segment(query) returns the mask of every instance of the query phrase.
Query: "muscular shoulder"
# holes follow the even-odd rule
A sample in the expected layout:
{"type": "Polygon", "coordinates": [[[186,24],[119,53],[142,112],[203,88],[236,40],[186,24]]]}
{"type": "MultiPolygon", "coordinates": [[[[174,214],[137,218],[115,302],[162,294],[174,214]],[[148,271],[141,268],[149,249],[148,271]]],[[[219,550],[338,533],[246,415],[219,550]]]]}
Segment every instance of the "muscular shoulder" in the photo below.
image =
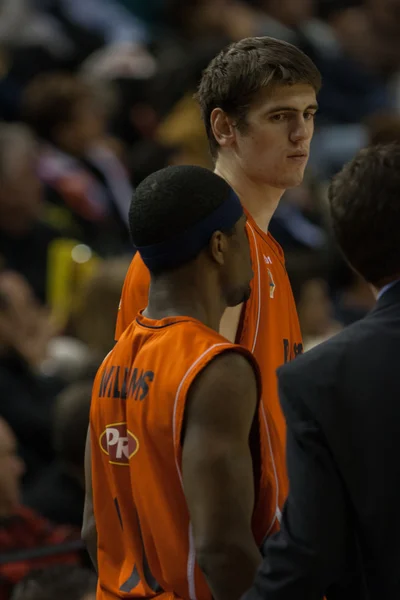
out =
{"type": "Polygon", "coordinates": [[[248,387],[249,382],[256,382],[256,368],[254,360],[251,357],[250,353],[245,354],[236,350],[233,345],[231,349],[228,347],[226,351],[216,356],[203,370],[195,382],[194,387],[200,385],[203,390],[209,388],[223,388],[225,396],[225,390],[232,390],[240,392],[248,387]]]}
{"type": "Polygon", "coordinates": [[[232,347],[214,358],[202,371],[197,377],[190,388],[188,396],[189,404],[189,411],[192,417],[195,417],[198,423],[203,420],[202,415],[207,419],[211,413],[215,425],[219,419],[226,419],[228,414],[233,415],[244,415],[249,411],[254,414],[255,404],[258,398],[257,373],[257,367],[250,354],[239,352],[232,347]],[[247,404],[250,398],[250,405],[247,404]]]}

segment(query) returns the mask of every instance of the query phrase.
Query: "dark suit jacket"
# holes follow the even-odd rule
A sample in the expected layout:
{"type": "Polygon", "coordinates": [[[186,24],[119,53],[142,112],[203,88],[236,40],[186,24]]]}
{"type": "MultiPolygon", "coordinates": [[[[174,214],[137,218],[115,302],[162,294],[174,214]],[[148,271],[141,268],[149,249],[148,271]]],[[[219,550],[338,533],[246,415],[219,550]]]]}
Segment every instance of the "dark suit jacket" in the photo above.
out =
{"type": "Polygon", "coordinates": [[[252,588],[242,600],[320,600],[325,593],[328,600],[400,600],[400,282],[382,296],[371,313],[330,340],[299,357],[278,370],[281,401],[288,427],[287,451],[290,491],[283,513],[281,531],[266,542],[264,550],[264,560],[252,588]]]}

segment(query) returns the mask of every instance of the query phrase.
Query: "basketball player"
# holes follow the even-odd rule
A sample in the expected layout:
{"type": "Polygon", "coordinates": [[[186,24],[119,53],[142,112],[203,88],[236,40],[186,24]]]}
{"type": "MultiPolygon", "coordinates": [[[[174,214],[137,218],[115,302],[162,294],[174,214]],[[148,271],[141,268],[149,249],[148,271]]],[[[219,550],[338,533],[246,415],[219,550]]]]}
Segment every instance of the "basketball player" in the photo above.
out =
{"type": "MultiPolygon", "coordinates": [[[[203,75],[197,95],[215,163],[215,172],[225,179],[237,193],[248,217],[247,228],[254,274],[249,300],[244,304],[227,309],[222,319],[220,333],[229,340],[242,344],[254,353],[261,370],[263,390],[261,417],[265,423],[271,418],[269,457],[270,487],[274,490],[272,503],[267,507],[270,520],[270,533],[278,528],[281,508],[287,493],[285,457],[285,425],[277,394],[276,369],[302,352],[302,340],[295,305],[285,267],[282,249],[268,233],[269,222],[285,189],[299,185],[302,181],[314,127],[314,118],[317,108],[316,95],[320,86],[320,74],[310,59],[292,45],[267,37],[243,39],[221,52],[210,64],[203,75]]],[[[133,259],[124,284],[116,330],[117,339],[134,317],[137,310],[146,306],[149,281],[149,273],[138,254],[133,259]]],[[[194,200],[188,196],[187,200],[190,204],[194,200]]]]}
{"type": "Polygon", "coordinates": [[[130,210],[131,237],[151,277],[147,308],[138,314],[101,365],[94,383],[86,460],[87,486],[83,534],[99,575],[98,600],[159,597],[164,599],[235,600],[250,586],[261,561],[260,547],[270,526],[267,507],[272,501],[267,464],[268,444],[267,430],[258,417],[259,373],[250,351],[226,340],[218,332],[224,310],[249,299],[252,271],[245,217],[239,198],[222,178],[201,167],[180,166],[167,168],[148,177],[137,189],[130,210]]]}

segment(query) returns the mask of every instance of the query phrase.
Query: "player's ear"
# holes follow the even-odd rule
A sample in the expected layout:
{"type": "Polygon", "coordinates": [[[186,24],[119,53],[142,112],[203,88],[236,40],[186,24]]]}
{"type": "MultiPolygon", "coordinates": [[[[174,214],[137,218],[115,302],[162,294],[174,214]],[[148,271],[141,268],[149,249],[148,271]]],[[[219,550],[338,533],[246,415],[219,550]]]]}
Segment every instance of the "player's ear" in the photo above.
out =
{"type": "Polygon", "coordinates": [[[217,263],[222,266],[225,262],[228,249],[228,242],[226,234],[225,234],[220,231],[215,231],[212,236],[209,243],[209,249],[210,257],[217,263]]]}
{"type": "Polygon", "coordinates": [[[212,112],[210,116],[210,122],[212,131],[216,141],[220,147],[228,147],[232,145],[235,139],[235,135],[236,131],[234,126],[233,121],[222,109],[217,107],[212,112]]]}

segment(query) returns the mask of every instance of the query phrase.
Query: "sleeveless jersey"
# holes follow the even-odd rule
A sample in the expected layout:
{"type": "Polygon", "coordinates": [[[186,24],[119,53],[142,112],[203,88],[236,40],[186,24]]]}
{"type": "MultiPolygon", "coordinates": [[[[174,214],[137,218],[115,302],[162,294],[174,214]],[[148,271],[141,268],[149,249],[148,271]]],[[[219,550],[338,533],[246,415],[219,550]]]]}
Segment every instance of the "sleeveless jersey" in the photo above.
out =
{"type": "MultiPolygon", "coordinates": [[[[251,295],[249,300],[244,304],[237,334],[236,341],[251,351],[255,357],[260,369],[263,392],[260,418],[267,424],[270,435],[270,443],[268,455],[272,477],[270,484],[276,491],[273,506],[269,507],[272,516],[271,531],[276,528],[282,506],[288,491],[285,450],[286,440],[286,427],[278,396],[276,369],[302,352],[302,338],[295,304],[289,280],[285,267],[283,250],[270,234],[265,234],[256,224],[252,217],[248,214],[247,230],[250,247],[254,277],[251,284],[251,295]]],[[[150,275],[139,254],[135,254],[125,280],[117,319],[116,340],[132,320],[138,310],[146,307],[150,280],[150,275]]]]}
{"type": "Polygon", "coordinates": [[[255,357],[260,369],[263,393],[260,418],[265,420],[270,432],[270,469],[274,477],[273,484],[276,490],[276,517],[279,522],[280,511],[288,492],[285,449],[286,445],[286,425],[279,399],[276,372],[278,367],[296,357],[303,349],[301,332],[292,290],[285,266],[283,250],[270,234],[265,234],[256,224],[249,214],[247,226],[254,276],[251,284],[251,296],[243,308],[236,341],[250,350],[255,357]]]}
{"type": "MultiPolygon", "coordinates": [[[[166,318],[159,321],[150,320],[139,314],[101,365],[94,383],[90,419],[94,513],[97,527],[99,579],[97,600],[108,600],[119,598],[149,598],[153,597],[212,600],[205,578],[196,564],[188,510],[183,490],[182,475],[181,433],[187,393],[195,377],[218,355],[229,350],[245,354],[259,374],[253,357],[246,349],[228,342],[220,335],[194,319],[182,317],[166,318]]],[[[261,546],[270,526],[270,517],[265,507],[272,503],[269,467],[262,459],[268,452],[268,436],[263,423],[256,417],[251,439],[256,431],[256,450],[252,449],[255,472],[255,502],[252,525],[256,543],[261,546]]]]}

